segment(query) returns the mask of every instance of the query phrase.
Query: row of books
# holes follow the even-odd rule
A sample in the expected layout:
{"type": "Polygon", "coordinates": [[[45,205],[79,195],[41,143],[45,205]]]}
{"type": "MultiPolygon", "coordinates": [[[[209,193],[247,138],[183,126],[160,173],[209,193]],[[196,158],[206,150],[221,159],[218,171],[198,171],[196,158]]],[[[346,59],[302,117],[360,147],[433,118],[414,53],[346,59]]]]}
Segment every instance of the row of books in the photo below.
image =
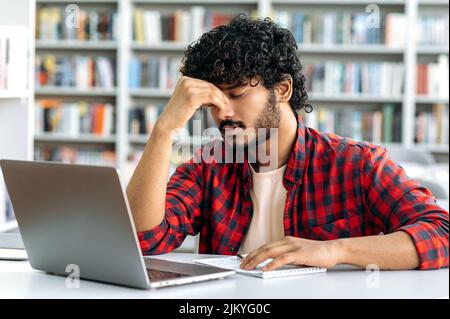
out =
{"type": "Polygon", "coordinates": [[[35,60],[35,83],[36,87],[51,86],[74,87],[78,89],[96,88],[113,88],[115,85],[115,63],[112,58],[104,56],[85,56],[81,55],[69,56],[58,56],[51,54],[36,55],[35,60]]]}
{"type": "Polygon", "coordinates": [[[114,166],[117,164],[115,151],[104,149],[86,149],[69,146],[41,146],[35,148],[35,155],[34,153],[35,160],[46,161],[53,161],[65,163],[91,165],[114,166]]]}
{"type": "Polygon", "coordinates": [[[434,104],[431,111],[421,111],[417,112],[415,119],[415,142],[419,143],[432,144],[440,144],[449,145],[449,110],[448,105],[442,104],[434,104]]]}
{"type": "Polygon", "coordinates": [[[5,90],[25,90],[28,82],[23,80],[27,78],[27,44],[26,29],[19,27],[10,27],[0,26],[0,91],[5,90]]]}
{"type": "Polygon", "coordinates": [[[338,12],[306,13],[303,11],[291,12],[293,11],[275,11],[272,16],[275,22],[288,29],[292,32],[298,44],[359,44],[378,44],[384,42],[384,36],[381,28],[376,25],[370,26],[367,22],[367,13],[338,12]]]}
{"type": "Polygon", "coordinates": [[[311,92],[330,95],[339,94],[365,94],[384,97],[401,96],[403,89],[404,76],[403,67],[403,63],[391,62],[349,62],[327,61],[323,63],[306,64],[304,68],[304,73],[307,80],[307,90],[311,92]]]}
{"type": "Polygon", "coordinates": [[[183,43],[188,43],[197,39],[205,32],[217,26],[227,23],[233,16],[228,14],[211,12],[200,6],[193,6],[188,10],[183,10],[179,9],[170,14],[164,14],[156,10],[146,10],[139,8],[135,8],[133,14],[134,21],[133,28],[134,40],[138,43],[157,44],[163,41],[173,41],[183,43]]]}
{"type": "Polygon", "coordinates": [[[95,10],[86,11],[68,7],[66,9],[59,7],[42,7],[37,10],[36,19],[36,38],[43,40],[88,40],[92,41],[113,40],[117,39],[118,17],[117,12],[109,11],[100,12],[95,10]]]}
{"type": "MultiPolygon", "coordinates": [[[[327,61],[322,63],[307,64],[304,68],[304,73],[308,81],[307,88],[310,91],[315,93],[336,94],[366,94],[386,97],[395,96],[399,96],[402,94],[404,81],[404,72],[403,63],[397,62],[351,62],[327,61]]],[[[174,88],[179,72],[178,73],[179,61],[176,59],[170,59],[167,57],[135,57],[130,61],[129,78],[129,82],[130,88],[154,88],[162,90],[170,90],[174,88]]]]}
{"type": "MultiPolygon", "coordinates": [[[[324,44],[328,45],[337,44],[384,44],[394,47],[404,47],[406,38],[406,14],[393,12],[379,17],[379,19],[366,13],[336,12],[311,13],[309,14],[302,11],[293,12],[291,11],[277,11],[272,14],[274,20],[281,25],[291,30],[298,44],[324,44]]],[[[420,15],[416,30],[417,38],[417,44],[422,45],[448,45],[448,14],[444,14],[434,15],[429,14],[425,15],[420,15]]]]}
{"type": "Polygon", "coordinates": [[[135,108],[129,109],[129,133],[133,135],[149,135],[152,131],[157,120],[159,115],[159,107],[156,105],[150,104],[144,107],[135,108]]]}
{"type": "Polygon", "coordinates": [[[440,55],[436,63],[418,64],[417,67],[417,77],[416,94],[423,95],[441,98],[449,98],[449,64],[448,55],[440,55]]]}
{"type": "Polygon", "coordinates": [[[36,118],[35,125],[37,133],[54,133],[61,134],[65,136],[78,136],[84,134],[94,134],[102,136],[109,136],[114,134],[115,129],[115,118],[114,105],[107,103],[90,103],[83,101],[69,103],[54,99],[40,100],[36,102],[35,116],[36,118]]]}
{"type": "Polygon", "coordinates": [[[142,87],[147,88],[156,88],[162,90],[170,90],[174,88],[179,74],[180,59],[176,58],[170,58],[166,56],[158,57],[153,57],[140,56],[131,58],[129,65],[129,84],[130,88],[138,88],[142,87]]]}
{"type": "Polygon", "coordinates": [[[401,142],[401,114],[393,104],[384,104],[381,109],[369,110],[361,110],[349,107],[345,108],[333,108],[319,107],[312,112],[305,115],[305,124],[309,127],[316,129],[321,132],[328,133],[333,133],[345,137],[351,138],[360,141],[368,141],[376,144],[397,142],[401,142]]]}
{"type": "Polygon", "coordinates": [[[438,15],[434,14],[420,15],[418,19],[418,23],[416,32],[417,44],[424,46],[448,46],[449,42],[449,17],[448,13],[438,15]]]}
{"type": "MultiPolygon", "coordinates": [[[[164,107],[163,105],[148,104],[150,105],[133,107],[129,111],[129,119],[128,128],[130,136],[148,136],[151,134],[157,120],[164,107]]],[[[203,134],[205,129],[217,126],[210,117],[211,117],[210,113],[205,109],[200,109],[195,113],[182,130],[179,130],[175,136],[175,143],[179,141],[185,141],[194,135],[199,137],[203,134]]],[[[216,135],[219,135],[218,130],[216,135]]]]}

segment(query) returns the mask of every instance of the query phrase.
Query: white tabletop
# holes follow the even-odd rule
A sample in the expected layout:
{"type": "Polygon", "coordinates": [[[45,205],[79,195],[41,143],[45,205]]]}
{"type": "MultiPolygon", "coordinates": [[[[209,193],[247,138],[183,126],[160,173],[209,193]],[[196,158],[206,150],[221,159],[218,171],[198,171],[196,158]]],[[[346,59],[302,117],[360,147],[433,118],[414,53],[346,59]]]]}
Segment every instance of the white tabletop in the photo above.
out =
{"type": "MultiPolygon", "coordinates": [[[[50,275],[32,269],[27,261],[0,261],[0,298],[178,298],[182,299],[187,298],[207,299],[212,298],[234,299],[247,298],[255,299],[264,298],[413,298],[449,298],[449,269],[426,271],[382,271],[378,273],[372,273],[349,266],[342,265],[322,273],[274,279],[263,279],[240,275],[235,275],[225,279],[174,287],[170,287],[151,290],[141,290],[82,280],[79,288],[66,288],[65,277],[50,275]]],[[[154,257],[183,262],[191,262],[193,259],[211,257],[211,255],[203,255],[179,253],[171,253],[154,257]]]]}

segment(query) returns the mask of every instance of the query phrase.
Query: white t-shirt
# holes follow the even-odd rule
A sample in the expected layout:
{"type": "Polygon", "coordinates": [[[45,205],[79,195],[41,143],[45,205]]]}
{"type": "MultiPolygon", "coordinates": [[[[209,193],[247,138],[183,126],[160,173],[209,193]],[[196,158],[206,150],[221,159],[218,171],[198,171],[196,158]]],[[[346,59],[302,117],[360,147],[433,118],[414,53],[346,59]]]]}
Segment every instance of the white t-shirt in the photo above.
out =
{"type": "Polygon", "coordinates": [[[253,180],[253,187],[250,191],[251,197],[253,204],[253,216],[246,236],[239,250],[240,255],[249,253],[265,244],[280,240],[284,237],[284,226],[283,221],[285,204],[287,192],[283,185],[283,178],[287,164],[275,170],[261,173],[256,173],[250,164],[253,180]]]}

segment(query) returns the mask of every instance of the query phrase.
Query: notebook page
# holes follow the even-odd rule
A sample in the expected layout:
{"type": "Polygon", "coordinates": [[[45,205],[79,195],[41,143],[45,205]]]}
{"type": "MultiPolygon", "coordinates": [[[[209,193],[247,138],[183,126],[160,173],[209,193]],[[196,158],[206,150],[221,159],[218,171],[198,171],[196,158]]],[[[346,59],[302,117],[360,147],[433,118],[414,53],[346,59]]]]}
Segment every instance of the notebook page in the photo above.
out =
{"type": "Polygon", "coordinates": [[[200,259],[194,260],[194,262],[202,264],[235,271],[238,273],[246,275],[255,276],[263,278],[273,278],[297,275],[321,272],[327,271],[325,268],[311,267],[303,267],[299,266],[287,265],[281,267],[275,270],[263,272],[261,269],[272,261],[271,257],[257,266],[255,270],[245,270],[240,268],[240,264],[241,260],[235,256],[231,257],[223,257],[204,259],[200,259]]]}

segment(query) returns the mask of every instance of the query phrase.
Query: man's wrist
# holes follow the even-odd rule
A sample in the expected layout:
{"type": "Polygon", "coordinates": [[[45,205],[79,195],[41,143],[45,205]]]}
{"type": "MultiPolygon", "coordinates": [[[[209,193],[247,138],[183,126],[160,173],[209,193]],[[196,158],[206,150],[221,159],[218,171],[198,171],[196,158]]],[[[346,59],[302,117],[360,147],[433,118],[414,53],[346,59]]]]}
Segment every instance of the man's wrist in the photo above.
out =
{"type": "Polygon", "coordinates": [[[175,130],[172,129],[163,123],[159,121],[157,121],[152,131],[152,136],[159,139],[160,138],[166,138],[172,140],[174,140],[173,139],[175,135],[175,130]]]}
{"type": "Polygon", "coordinates": [[[340,238],[342,239],[337,239],[332,241],[333,249],[336,260],[336,264],[341,264],[348,263],[347,249],[346,240],[345,238],[340,238]]]}

